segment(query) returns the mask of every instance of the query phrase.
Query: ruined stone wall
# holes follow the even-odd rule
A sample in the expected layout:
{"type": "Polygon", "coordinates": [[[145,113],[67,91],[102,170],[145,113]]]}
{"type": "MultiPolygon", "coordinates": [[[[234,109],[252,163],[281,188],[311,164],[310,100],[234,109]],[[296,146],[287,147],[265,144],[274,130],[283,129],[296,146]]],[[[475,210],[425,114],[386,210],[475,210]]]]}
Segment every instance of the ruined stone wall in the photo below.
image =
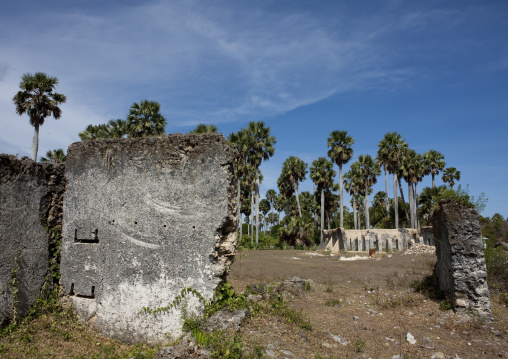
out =
{"type": "MultiPolygon", "coordinates": [[[[61,271],[63,288],[74,306],[81,321],[97,329],[101,334],[130,342],[143,342],[156,343],[173,339],[181,334],[183,312],[180,306],[158,316],[138,314],[145,307],[154,309],[170,305],[183,288],[193,288],[209,300],[228,269],[236,247],[236,223],[235,184],[233,176],[233,153],[221,134],[205,135],[173,135],[147,138],[81,142],[70,145],[66,162],[66,176],[69,183],[65,197],[61,271]]],[[[200,311],[200,303],[191,295],[186,295],[183,305],[190,313],[200,311]]]]}
{"type": "Polygon", "coordinates": [[[492,319],[487,280],[486,266],[478,214],[474,209],[452,200],[448,199],[441,201],[438,209],[433,212],[431,218],[437,242],[436,246],[437,262],[435,267],[440,289],[446,293],[454,309],[460,313],[476,313],[487,319],[492,319]]]}
{"type": "Polygon", "coordinates": [[[358,230],[346,230],[338,228],[323,231],[324,244],[323,248],[329,250],[335,254],[340,252],[349,250],[354,251],[369,251],[369,249],[376,249],[376,251],[387,251],[400,250],[408,248],[415,243],[423,243],[426,241],[430,243],[431,240],[428,234],[428,229],[422,229],[425,235],[422,234],[421,230],[411,229],[380,229],[358,230]]]}
{"type": "MultiPolygon", "coordinates": [[[[15,313],[20,317],[24,316],[40,294],[42,287],[46,283],[46,290],[51,288],[52,282],[45,282],[46,275],[50,278],[50,253],[56,255],[56,243],[62,220],[62,214],[63,194],[65,190],[64,166],[37,163],[25,157],[21,160],[14,156],[0,154],[0,324],[10,321],[15,313]],[[12,286],[15,281],[17,289],[12,286]]],[[[51,259],[56,265],[57,257],[51,259]]]]}

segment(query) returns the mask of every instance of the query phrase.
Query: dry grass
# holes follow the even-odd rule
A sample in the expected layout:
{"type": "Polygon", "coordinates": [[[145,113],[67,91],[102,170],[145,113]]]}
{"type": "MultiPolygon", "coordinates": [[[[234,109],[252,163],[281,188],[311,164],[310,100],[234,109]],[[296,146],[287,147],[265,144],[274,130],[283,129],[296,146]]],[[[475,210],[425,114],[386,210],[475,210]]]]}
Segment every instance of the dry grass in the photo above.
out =
{"type": "Polygon", "coordinates": [[[464,322],[451,311],[440,311],[439,301],[435,301],[411,288],[409,283],[422,279],[431,273],[435,258],[432,254],[411,255],[393,254],[391,258],[387,257],[355,261],[339,261],[337,257],[305,255],[305,251],[251,251],[242,253],[232,267],[229,279],[237,291],[242,291],[247,284],[278,282],[289,276],[298,276],[303,279],[311,279],[315,282],[311,290],[301,297],[297,297],[290,301],[289,306],[305,315],[312,325],[312,331],[305,331],[280,319],[265,315],[253,319],[241,330],[251,347],[271,344],[277,358],[287,357],[281,350],[290,350],[296,358],[360,358],[363,354],[367,358],[389,358],[400,353],[406,358],[427,358],[440,351],[451,357],[456,354],[461,358],[498,358],[500,354],[508,358],[507,329],[508,309],[495,300],[491,300],[496,321],[487,325],[479,320],[464,322]],[[416,338],[417,344],[411,345],[405,341],[408,331],[416,338]],[[350,342],[346,345],[339,344],[331,335],[342,337],[350,342]],[[498,337],[491,328],[504,334],[498,337]]]}
{"type": "MultiPolygon", "coordinates": [[[[249,352],[263,352],[267,349],[273,350],[276,358],[389,358],[400,353],[406,358],[429,358],[436,352],[442,352],[452,359],[456,353],[461,358],[491,358],[508,357],[508,310],[502,298],[492,298],[491,302],[496,321],[487,324],[477,319],[463,321],[451,311],[440,311],[440,303],[411,288],[410,283],[431,274],[435,254],[410,255],[393,254],[391,258],[386,257],[356,261],[339,261],[337,257],[325,256],[311,256],[300,250],[241,251],[232,267],[229,280],[237,292],[242,292],[248,284],[277,283],[289,276],[297,276],[303,279],[312,279],[313,283],[310,290],[288,302],[288,311],[273,312],[262,311],[247,321],[241,332],[249,352]],[[289,322],[294,313],[300,314],[310,326],[289,322]],[[409,331],[418,343],[411,346],[405,339],[409,331]],[[345,346],[337,342],[338,336],[348,341],[345,346]],[[282,350],[291,351],[291,355],[284,354],[282,350]]],[[[80,325],[73,314],[63,309],[43,314],[28,325],[22,325],[13,333],[0,339],[0,358],[153,358],[157,348],[128,345],[102,337],[80,325]]]]}

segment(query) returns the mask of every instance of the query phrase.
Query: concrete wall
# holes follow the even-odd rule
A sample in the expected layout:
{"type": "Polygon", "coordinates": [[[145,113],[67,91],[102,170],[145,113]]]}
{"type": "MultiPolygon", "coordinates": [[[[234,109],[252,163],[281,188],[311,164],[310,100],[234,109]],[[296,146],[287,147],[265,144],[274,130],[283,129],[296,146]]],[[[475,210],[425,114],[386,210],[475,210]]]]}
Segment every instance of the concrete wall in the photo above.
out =
{"type": "Polygon", "coordinates": [[[468,314],[476,313],[487,319],[492,319],[492,316],[487,283],[487,273],[478,214],[473,208],[469,208],[462,204],[447,199],[440,202],[439,208],[432,213],[431,219],[437,240],[436,251],[437,256],[436,271],[440,289],[446,293],[455,311],[468,314]]]}
{"type": "Polygon", "coordinates": [[[409,247],[414,243],[418,243],[432,245],[434,244],[434,235],[431,227],[424,227],[420,230],[412,229],[380,229],[358,230],[345,230],[340,228],[323,231],[324,244],[323,248],[329,250],[334,254],[350,250],[353,251],[369,251],[369,249],[376,249],[376,251],[390,251],[401,250],[409,247]]]}
{"type": "MultiPolygon", "coordinates": [[[[183,288],[191,287],[209,299],[227,271],[236,247],[236,222],[235,185],[233,175],[233,153],[221,134],[206,135],[173,135],[158,137],[101,141],[84,141],[70,146],[66,163],[66,176],[69,183],[65,197],[61,271],[63,288],[71,300],[80,320],[98,330],[101,334],[130,342],[161,342],[181,335],[182,312],[180,307],[158,316],[138,314],[145,306],[154,309],[169,305],[183,288]]],[[[190,312],[201,310],[194,296],[189,295],[186,303],[190,312]]]]}
{"type": "Polygon", "coordinates": [[[39,164],[25,157],[21,160],[14,156],[0,154],[0,324],[4,324],[12,319],[15,311],[19,317],[24,316],[40,294],[44,283],[47,290],[51,289],[52,283],[45,281],[50,265],[50,249],[55,251],[56,232],[47,233],[46,229],[60,227],[62,219],[62,197],[65,190],[64,173],[64,165],[39,164]],[[18,294],[16,299],[11,279],[15,279],[17,283],[18,294]]]}

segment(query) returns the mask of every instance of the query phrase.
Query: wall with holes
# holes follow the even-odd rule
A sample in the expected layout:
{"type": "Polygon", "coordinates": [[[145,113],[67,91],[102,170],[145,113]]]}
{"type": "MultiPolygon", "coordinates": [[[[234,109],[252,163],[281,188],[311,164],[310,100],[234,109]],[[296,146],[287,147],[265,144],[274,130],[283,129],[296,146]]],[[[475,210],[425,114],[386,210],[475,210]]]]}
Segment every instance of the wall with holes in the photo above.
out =
{"type": "MultiPolygon", "coordinates": [[[[130,342],[143,342],[156,343],[173,339],[181,334],[182,318],[181,305],[160,316],[140,314],[144,307],[155,309],[170,305],[183,288],[192,287],[208,299],[212,297],[214,290],[225,274],[236,247],[235,186],[233,175],[233,153],[221,134],[205,135],[174,135],[137,139],[126,139],[103,141],[84,141],[70,146],[66,163],[67,190],[65,196],[61,271],[63,288],[82,322],[93,327],[104,335],[130,342]]],[[[200,311],[201,307],[197,299],[190,294],[183,303],[189,313],[200,311]]]]}

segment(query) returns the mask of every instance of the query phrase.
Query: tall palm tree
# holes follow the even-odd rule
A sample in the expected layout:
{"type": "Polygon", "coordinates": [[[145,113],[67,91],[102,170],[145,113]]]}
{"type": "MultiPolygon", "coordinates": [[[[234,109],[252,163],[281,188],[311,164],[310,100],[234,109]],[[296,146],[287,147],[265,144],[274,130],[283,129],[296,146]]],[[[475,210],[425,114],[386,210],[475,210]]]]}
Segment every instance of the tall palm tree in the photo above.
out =
{"type": "Polygon", "coordinates": [[[350,136],[348,136],[347,131],[333,131],[328,138],[327,144],[330,149],[328,152],[328,155],[333,162],[339,166],[339,175],[340,197],[340,228],[343,228],[343,181],[342,166],[348,162],[352,158],[353,154],[353,150],[351,147],[354,143],[354,139],[350,136]]]}
{"type": "Polygon", "coordinates": [[[130,137],[137,137],[156,136],[165,134],[165,127],[167,123],[164,117],[160,112],[160,104],[155,101],[142,100],[140,103],[135,103],[131,106],[129,114],[127,117],[127,121],[129,125],[129,129],[130,137]]]}
{"type": "Polygon", "coordinates": [[[354,228],[356,231],[358,222],[357,217],[356,194],[360,191],[360,187],[359,167],[357,161],[351,165],[351,166],[349,171],[344,175],[345,183],[345,188],[351,196],[351,203],[353,208],[354,228]]]}
{"type": "Polygon", "coordinates": [[[453,185],[455,184],[455,180],[459,181],[461,176],[461,173],[454,167],[449,167],[445,169],[444,169],[442,177],[443,182],[448,183],[453,190],[453,185]]]}
{"type": "Polygon", "coordinates": [[[387,153],[388,152],[383,149],[379,148],[378,151],[376,159],[377,164],[383,169],[385,182],[385,193],[384,191],[385,198],[384,203],[385,205],[386,217],[390,217],[390,211],[388,195],[387,171],[388,162],[387,153]]]}
{"type": "Polygon", "coordinates": [[[317,186],[317,190],[321,192],[321,240],[320,245],[324,244],[323,243],[324,217],[325,203],[325,190],[331,186],[333,182],[333,178],[336,174],[333,168],[333,163],[329,161],[324,157],[319,157],[317,160],[313,161],[312,165],[310,168],[310,177],[317,186]]]}
{"type": "Polygon", "coordinates": [[[380,169],[378,165],[370,155],[360,155],[357,162],[359,166],[359,174],[362,181],[362,188],[364,192],[365,200],[365,221],[366,229],[370,229],[369,210],[368,204],[369,192],[374,184],[377,183],[377,176],[380,175],[380,169]]]}
{"type": "Polygon", "coordinates": [[[41,162],[44,163],[61,163],[65,162],[66,158],[66,156],[63,149],[58,149],[54,150],[49,150],[45,153],[47,157],[41,157],[41,162]]]}
{"type": "Polygon", "coordinates": [[[439,171],[443,170],[445,166],[444,157],[440,152],[433,150],[424,153],[425,175],[432,174],[432,187],[435,188],[435,175],[439,175],[439,171]]]}
{"type": "MultiPolygon", "coordinates": [[[[270,128],[265,126],[264,122],[260,121],[257,122],[251,121],[245,130],[251,138],[251,146],[248,153],[247,161],[255,170],[256,213],[256,224],[258,223],[259,215],[259,167],[263,160],[267,160],[272,157],[275,151],[274,147],[273,147],[276,142],[275,137],[270,134],[270,128]]],[[[259,232],[257,225],[256,230],[256,245],[258,245],[259,232]]]]}
{"type": "Polygon", "coordinates": [[[241,212],[242,200],[241,181],[244,176],[248,175],[249,166],[247,163],[247,157],[248,151],[250,147],[250,138],[245,130],[241,130],[236,133],[232,133],[228,136],[228,140],[230,144],[233,148],[236,154],[235,159],[235,175],[237,179],[237,212],[238,224],[240,228],[240,242],[243,235],[242,231],[241,212]]]}
{"type": "Polygon", "coordinates": [[[211,125],[207,125],[205,124],[201,123],[197,125],[197,127],[193,130],[190,132],[196,134],[212,133],[216,133],[217,132],[217,128],[215,125],[209,124],[211,125]]]}
{"type": "Polygon", "coordinates": [[[46,73],[39,72],[34,74],[26,73],[23,75],[19,86],[21,90],[12,99],[16,107],[16,113],[21,116],[26,113],[30,119],[30,123],[34,128],[34,135],[32,145],[31,156],[32,160],[36,161],[37,157],[39,138],[39,127],[43,125],[45,118],[52,115],[56,119],[61,118],[61,110],[58,106],[66,101],[66,95],[53,92],[59,80],[55,77],[48,77],[46,73]]]}
{"type": "Polygon", "coordinates": [[[259,207],[263,217],[263,222],[266,226],[266,216],[270,210],[271,208],[270,202],[266,199],[262,199],[260,202],[259,207]]]}
{"type": "Polygon", "coordinates": [[[268,189],[265,196],[266,198],[270,203],[271,208],[271,212],[273,215],[274,205],[274,201],[275,201],[277,197],[277,193],[273,189],[268,189]]]}
{"type": "Polygon", "coordinates": [[[295,156],[291,156],[284,161],[280,178],[281,178],[281,181],[285,181],[290,183],[295,194],[299,216],[301,219],[302,215],[299,199],[298,188],[298,183],[305,180],[305,177],[307,173],[307,164],[302,160],[295,156]]]}
{"type": "Polygon", "coordinates": [[[399,184],[399,188],[401,189],[397,176],[401,160],[402,151],[409,146],[408,145],[401,135],[396,132],[386,133],[383,139],[379,142],[378,146],[379,148],[378,157],[383,158],[390,174],[393,174],[393,184],[395,219],[395,228],[399,229],[398,206],[398,195],[397,184],[399,184]]]}
{"type": "Polygon", "coordinates": [[[286,205],[286,198],[284,195],[280,194],[279,194],[274,201],[274,206],[278,213],[278,224],[280,224],[280,214],[284,209],[286,205]]]}
{"type": "Polygon", "coordinates": [[[420,158],[421,156],[411,149],[406,148],[403,152],[401,161],[399,169],[400,176],[404,178],[408,185],[408,194],[410,213],[410,218],[411,228],[416,228],[416,223],[415,218],[416,214],[415,205],[416,207],[415,193],[413,185],[416,182],[419,175],[419,167],[421,160],[420,158]]]}

